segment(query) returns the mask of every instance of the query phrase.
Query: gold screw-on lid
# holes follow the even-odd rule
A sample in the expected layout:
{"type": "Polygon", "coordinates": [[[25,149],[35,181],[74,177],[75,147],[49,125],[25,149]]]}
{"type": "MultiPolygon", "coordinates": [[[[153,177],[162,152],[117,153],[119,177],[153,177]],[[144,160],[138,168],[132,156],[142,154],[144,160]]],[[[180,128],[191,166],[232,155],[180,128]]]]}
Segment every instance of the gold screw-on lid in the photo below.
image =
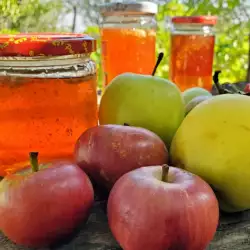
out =
{"type": "Polygon", "coordinates": [[[150,2],[145,2],[129,2],[123,3],[119,2],[111,3],[100,5],[100,11],[103,16],[120,15],[141,15],[139,14],[153,15],[157,14],[158,10],[158,7],[156,3],[150,2]]]}

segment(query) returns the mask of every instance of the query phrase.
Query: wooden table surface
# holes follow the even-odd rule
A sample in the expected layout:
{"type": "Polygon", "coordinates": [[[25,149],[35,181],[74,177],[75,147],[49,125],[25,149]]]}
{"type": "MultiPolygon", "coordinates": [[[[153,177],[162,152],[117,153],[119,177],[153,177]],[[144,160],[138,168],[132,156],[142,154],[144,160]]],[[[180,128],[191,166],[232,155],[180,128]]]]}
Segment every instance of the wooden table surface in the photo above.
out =
{"type": "MultiPolygon", "coordinates": [[[[79,232],[75,233],[72,237],[59,245],[53,247],[40,249],[38,250],[121,250],[118,244],[113,237],[109,229],[105,209],[105,200],[97,198],[88,221],[80,228],[79,232]]],[[[250,250],[250,210],[242,213],[228,214],[222,214],[220,220],[220,224],[214,239],[208,247],[207,250],[250,250]]],[[[14,244],[7,239],[0,233],[0,250],[32,250],[14,244]]],[[[242,90],[245,85],[245,83],[239,83],[238,85],[242,90]]],[[[216,94],[215,88],[212,93],[216,94]]],[[[148,250],[152,249],[144,249],[148,250]]]]}
{"type": "MultiPolygon", "coordinates": [[[[105,209],[106,205],[104,201],[97,200],[94,205],[87,223],[82,226],[79,231],[70,238],[56,246],[48,248],[43,248],[38,250],[121,250],[121,249],[113,237],[109,229],[105,209]]],[[[220,224],[214,239],[206,250],[237,250],[250,249],[250,211],[245,212],[228,215],[225,214],[221,215],[220,224]]],[[[18,246],[8,240],[0,232],[0,250],[31,250],[31,249],[18,246]]]]}

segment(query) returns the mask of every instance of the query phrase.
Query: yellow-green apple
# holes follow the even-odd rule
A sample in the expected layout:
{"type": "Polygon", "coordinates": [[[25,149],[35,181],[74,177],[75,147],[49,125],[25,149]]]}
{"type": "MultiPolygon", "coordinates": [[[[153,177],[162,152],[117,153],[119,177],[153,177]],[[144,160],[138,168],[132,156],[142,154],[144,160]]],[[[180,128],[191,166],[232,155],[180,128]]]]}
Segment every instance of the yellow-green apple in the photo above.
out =
{"type": "Polygon", "coordinates": [[[193,99],[198,96],[210,96],[211,98],[212,94],[210,92],[203,88],[199,87],[194,87],[186,90],[182,93],[184,101],[186,105],[193,99]]]}
{"type": "Polygon", "coordinates": [[[188,103],[186,106],[186,115],[194,108],[201,103],[213,97],[214,96],[198,96],[194,98],[190,101],[188,103]]]}
{"type": "Polygon", "coordinates": [[[211,185],[215,191],[220,204],[221,209],[226,212],[238,212],[250,209],[250,197],[248,194],[250,191],[250,162],[249,153],[250,129],[250,117],[249,113],[250,103],[250,97],[245,95],[237,94],[221,94],[201,103],[190,112],[186,117],[179,128],[172,142],[170,153],[171,162],[176,166],[198,175],[211,185]]]}

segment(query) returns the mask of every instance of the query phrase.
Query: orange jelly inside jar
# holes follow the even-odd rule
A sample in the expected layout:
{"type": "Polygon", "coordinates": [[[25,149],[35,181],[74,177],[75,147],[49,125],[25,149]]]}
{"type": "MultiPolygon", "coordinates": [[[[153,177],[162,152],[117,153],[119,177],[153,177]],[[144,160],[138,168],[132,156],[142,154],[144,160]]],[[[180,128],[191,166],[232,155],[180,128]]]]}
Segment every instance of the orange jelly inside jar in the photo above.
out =
{"type": "MultiPolygon", "coordinates": [[[[3,75],[3,67],[1,63],[1,56],[3,56],[4,52],[0,53],[0,162],[0,175],[4,176],[9,173],[15,172],[28,164],[29,152],[39,152],[39,162],[47,162],[59,159],[73,159],[73,152],[75,143],[78,138],[86,129],[97,125],[97,110],[96,79],[94,63],[88,57],[83,55],[83,44],[86,39],[84,35],[78,38],[78,42],[75,41],[73,37],[56,38],[58,42],[59,46],[54,47],[53,43],[54,39],[47,35],[39,37],[43,46],[39,47],[39,42],[34,44],[26,33],[27,37],[23,44],[29,40],[29,45],[34,47],[43,55],[43,59],[37,58],[39,66],[22,66],[22,62],[27,65],[23,58],[29,59],[24,47],[19,46],[18,53],[23,52],[22,58],[18,55],[19,62],[22,68],[15,66],[7,68],[3,75]],[[68,59],[61,58],[65,47],[70,45],[72,50],[79,55],[73,54],[69,55],[68,59]],[[43,54],[50,53],[53,46],[58,60],[53,62],[53,57],[49,56],[51,61],[49,64],[43,54]],[[57,66],[57,68],[51,67],[52,64],[57,66]],[[56,65],[60,60],[60,65],[56,65]]],[[[7,55],[14,55],[17,48],[9,40],[8,49],[4,50],[7,55]]],[[[93,44],[87,49],[92,51],[94,45],[93,40],[89,40],[93,44]]],[[[12,38],[13,43],[20,38],[20,34],[16,38],[12,38]]],[[[13,64],[11,60],[7,60],[5,64],[13,64]]],[[[32,52],[32,60],[36,59],[32,52]]],[[[0,37],[0,46],[3,44],[0,37]]],[[[30,65],[34,65],[33,61],[30,65]]]]}
{"type": "Polygon", "coordinates": [[[177,84],[182,91],[192,87],[201,87],[210,91],[212,87],[212,76],[214,52],[215,37],[212,32],[212,27],[216,21],[216,17],[177,17],[172,19],[176,28],[171,37],[171,45],[170,68],[170,77],[173,82],[177,84]]]}
{"type": "Polygon", "coordinates": [[[100,29],[101,31],[102,57],[102,61],[104,72],[104,88],[117,76],[126,72],[138,74],[151,74],[155,65],[156,59],[156,35],[157,23],[155,18],[158,11],[158,7],[155,3],[144,1],[131,1],[124,3],[118,2],[107,3],[100,6],[100,10],[102,17],[102,21],[100,29]]]}
{"type": "Polygon", "coordinates": [[[151,74],[155,64],[155,54],[156,32],[153,30],[117,28],[103,28],[101,32],[102,34],[102,49],[103,63],[105,79],[105,86],[114,78],[118,75],[127,72],[131,72],[141,74],[151,74]]]}

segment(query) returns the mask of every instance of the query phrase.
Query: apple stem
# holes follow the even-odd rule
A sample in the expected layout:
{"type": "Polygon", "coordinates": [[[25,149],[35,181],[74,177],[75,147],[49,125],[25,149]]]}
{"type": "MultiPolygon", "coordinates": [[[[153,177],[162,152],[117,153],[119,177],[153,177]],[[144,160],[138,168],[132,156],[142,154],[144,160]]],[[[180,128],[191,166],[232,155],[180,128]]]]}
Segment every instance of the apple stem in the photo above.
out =
{"type": "Polygon", "coordinates": [[[31,167],[33,172],[37,172],[39,171],[38,158],[38,152],[30,152],[29,157],[30,155],[30,161],[31,167]]]}
{"type": "Polygon", "coordinates": [[[219,82],[219,75],[221,72],[222,71],[218,70],[214,72],[213,78],[214,84],[217,90],[219,95],[224,94],[232,94],[236,93],[241,94],[241,92],[236,86],[232,85],[232,87],[234,90],[234,91],[226,89],[227,88],[222,87],[222,86],[219,82]]]}
{"type": "Polygon", "coordinates": [[[223,88],[221,86],[219,82],[219,75],[221,72],[222,71],[219,70],[215,71],[215,72],[213,76],[213,80],[216,88],[218,92],[218,94],[223,94],[225,93],[223,88]]]}
{"type": "Polygon", "coordinates": [[[163,164],[165,165],[162,165],[162,180],[163,182],[167,182],[168,180],[169,166],[167,164],[163,164]]]}
{"type": "Polygon", "coordinates": [[[160,52],[158,56],[158,58],[152,73],[152,76],[154,76],[158,67],[162,60],[164,56],[164,53],[162,52],[160,52]]]}
{"type": "Polygon", "coordinates": [[[245,92],[240,90],[236,85],[232,84],[231,85],[232,90],[229,90],[223,87],[222,86],[219,82],[219,75],[221,72],[222,71],[219,70],[215,71],[215,72],[213,76],[213,81],[215,86],[217,90],[219,95],[222,94],[239,94],[243,95],[250,96],[250,93],[245,93],[245,92]]]}

